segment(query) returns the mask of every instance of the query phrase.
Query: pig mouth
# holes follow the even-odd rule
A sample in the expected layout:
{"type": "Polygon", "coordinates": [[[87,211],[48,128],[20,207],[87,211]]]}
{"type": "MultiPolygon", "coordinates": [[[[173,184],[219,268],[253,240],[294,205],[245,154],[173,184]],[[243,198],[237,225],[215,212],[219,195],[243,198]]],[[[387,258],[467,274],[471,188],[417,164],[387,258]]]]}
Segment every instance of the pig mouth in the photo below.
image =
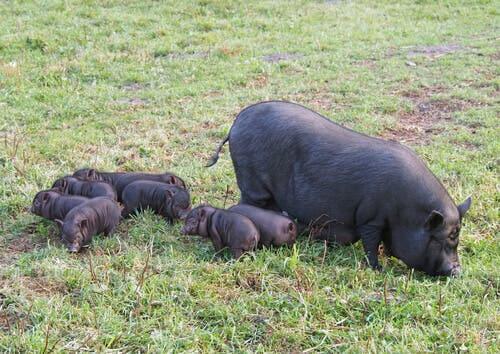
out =
{"type": "Polygon", "coordinates": [[[72,245],[68,245],[68,250],[69,252],[75,254],[73,253],[78,253],[80,251],[81,247],[79,245],[75,244],[70,244],[72,245]]]}

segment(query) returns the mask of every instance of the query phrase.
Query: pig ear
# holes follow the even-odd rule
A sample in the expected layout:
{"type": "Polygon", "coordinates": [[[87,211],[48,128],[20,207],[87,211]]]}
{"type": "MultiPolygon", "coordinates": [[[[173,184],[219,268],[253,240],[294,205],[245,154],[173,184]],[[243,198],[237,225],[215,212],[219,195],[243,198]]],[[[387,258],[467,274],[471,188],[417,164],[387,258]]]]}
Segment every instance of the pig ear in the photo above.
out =
{"type": "Polygon", "coordinates": [[[432,230],[442,225],[444,220],[443,216],[439,211],[433,210],[428,217],[425,223],[425,228],[428,230],[432,230]]]}
{"type": "Polygon", "coordinates": [[[64,223],[62,220],[58,219],[54,219],[54,220],[58,225],[61,229],[62,228],[64,223]]]}
{"type": "Polygon", "coordinates": [[[171,184],[175,185],[176,183],[176,177],[172,175],[172,177],[171,175],[168,179],[168,183],[171,184]]]}
{"type": "Polygon", "coordinates": [[[169,199],[173,197],[173,192],[171,190],[167,189],[166,188],[165,193],[167,198],[169,199]]]}
{"type": "Polygon", "coordinates": [[[460,218],[463,218],[469,209],[472,201],[471,196],[469,196],[463,203],[457,206],[460,216],[460,218]]]}
{"type": "Polygon", "coordinates": [[[87,173],[87,178],[92,180],[96,178],[96,170],[94,169],[89,169],[87,173]]]}
{"type": "Polygon", "coordinates": [[[48,193],[44,193],[42,198],[42,202],[47,202],[50,198],[50,194],[48,193]]]}
{"type": "Polygon", "coordinates": [[[202,220],[206,218],[206,211],[205,209],[201,209],[200,212],[200,219],[202,220]]]}

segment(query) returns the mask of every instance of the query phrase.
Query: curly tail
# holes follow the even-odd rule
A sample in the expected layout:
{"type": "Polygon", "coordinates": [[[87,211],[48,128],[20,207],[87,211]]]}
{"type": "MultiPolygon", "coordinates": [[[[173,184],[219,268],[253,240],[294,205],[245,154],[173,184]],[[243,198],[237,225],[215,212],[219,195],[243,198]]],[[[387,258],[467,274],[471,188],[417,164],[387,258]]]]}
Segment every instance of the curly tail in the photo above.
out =
{"type": "Polygon", "coordinates": [[[212,156],[209,162],[205,167],[210,167],[214,165],[218,161],[220,152],[221,152],[222,148],[229,139],[229,133],[224,140],[219,144],[216,150],[212,156]]]}

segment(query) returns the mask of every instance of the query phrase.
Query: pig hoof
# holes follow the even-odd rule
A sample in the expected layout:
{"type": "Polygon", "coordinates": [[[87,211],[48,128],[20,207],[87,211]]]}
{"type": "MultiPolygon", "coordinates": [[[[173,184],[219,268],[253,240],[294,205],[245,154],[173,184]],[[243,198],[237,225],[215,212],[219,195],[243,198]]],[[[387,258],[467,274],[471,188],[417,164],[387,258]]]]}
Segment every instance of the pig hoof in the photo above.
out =
{"type": "Polygon", "coordinates": [[[375,271],[380,272],[384,271],[383,270],[383,267],[379,264],[377,264],[370,267],[375,271]]]}

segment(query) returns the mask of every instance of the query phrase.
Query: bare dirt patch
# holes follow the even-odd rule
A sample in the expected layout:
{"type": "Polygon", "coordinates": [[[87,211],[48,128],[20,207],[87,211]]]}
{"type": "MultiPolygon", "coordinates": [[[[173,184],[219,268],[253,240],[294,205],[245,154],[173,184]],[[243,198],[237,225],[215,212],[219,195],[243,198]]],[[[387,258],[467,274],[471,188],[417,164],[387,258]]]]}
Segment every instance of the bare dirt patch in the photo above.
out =
{"type": "Polygon", "coordinates": [[[284,99],[289,101],[298,103],[317,111],[325,111],[329,112],[334,111],[339,111],[347,108],[349,106],[339,101],[339,97],[332,93],[325,90],[319,89],[314,91],[310,91],[306,93],[297,93],[284,97],[284,99]]]}
{"type": "Polygon", "coordinates": [[[67,286],[63,283],[49,278],[44,276],[38,277],[34,277],[23,276],[15,278],[16,285],[26,290],[28,296],[33,298],[38,297],[50,297],[57,293],[62,294],[66,294],[68,290],[67,286]]]}
{"type": "Polygon", "coordinates": [[[385,139],[397,141],[405,143],[423,144],[431,140],[433,136],[439,134],[447,129],[443,123],[451,123],[453,114],[456,112],[465,111],[473,107],[479,106],[481,104],[475,101],[457,98],[432,98],[433,95],[444,91],[443,87],[435,87],[417,91],[408,91],[398,93],[413,104],[413,109],[409,112],[399,112],[397,127],[386,129],[382,135],[385,139]]]}
{"type": "Polygon", "coordinates": [[[28,325],[32,325],[27,315],[15,307],[17,306],[11,306],[5,307],[1,297],[0,299],[0,331],[6,332],[10,332],[14,328],[20,328],[23,332],[28,325]]]}
{"type": "Polygon", "coordinates": [[[303,54],[297,53],[288,53],[285,52],[281,53],[275,53],[263,56],[262,59],[263,61],[271,63],[277,63],[281,61],[289,61],[298,60],[304,57],[303,54]]]}
{"type": "Polygon", "coordinates": [[[377,63],[378,62],[374,59],[365,59],[363,60],[355,61],[353,64],[360,67],[365,67],[371,69],[376,67],[377,63]]]}
{"type": "Polygon", "coordinates": [[[490,55],[490,57],[491,59],[495,61],[499,61],[500,59],[500,52],[496,52],[490,55]]]}
{"type": "Polygon", "coordinates": [[[138,83],[134,82],[129,82],[131,83],[124,84],[121,88],[125,91],[137,91],[141,90],[145,88],[145,85],[143,84],[138,83]]]}
{"type": "Polygon", "coordinates": [[[268,76],[266,75],[260,75],[246,83],[246,85],[245,85],[247,88],[258,89],[265,87],[268,83],[268,76]]]}
{"type": "Polygon", "coordinates": [[[135,97],[136,98],[125,98],[119,99],[115,101],[114,102],[121,105],[126,105],[134,107],[143,106],[147,105],[148,101],[148,100],[135,97]]]}
{"type": "Polygon", "coordinates": [[[182,60],[197,59],[201,59],[208,58],[211,52],[207,51],[194,52],[190,53],[174,52],[165,53],[161,51],[154,53],[154,57],[157,58],[165,58],[169,60],[182,60]]]}
{"type": "Polygon", "coordinates": [[[29,224],[20,236],[3,242],[0,246],[3,249],[0,252],[0,266],[6,266],[14,263],[18,259],[21,254],[31,252],[35,250],[43,247],[43,243],[38,240],[33,236],[35,230],[36,224],[29,224]]]}
{"type": "Polygon", "coordinates": [[[421,56],[425,56],[430,58],[434,58],[448,54],[457,52],[465,50],[466,48],[462,46],[455,44],[441,44],[443,45],[425,46],[418,46],[414,47],[408,51],[407,55],[410,57],[421,56]]]}

